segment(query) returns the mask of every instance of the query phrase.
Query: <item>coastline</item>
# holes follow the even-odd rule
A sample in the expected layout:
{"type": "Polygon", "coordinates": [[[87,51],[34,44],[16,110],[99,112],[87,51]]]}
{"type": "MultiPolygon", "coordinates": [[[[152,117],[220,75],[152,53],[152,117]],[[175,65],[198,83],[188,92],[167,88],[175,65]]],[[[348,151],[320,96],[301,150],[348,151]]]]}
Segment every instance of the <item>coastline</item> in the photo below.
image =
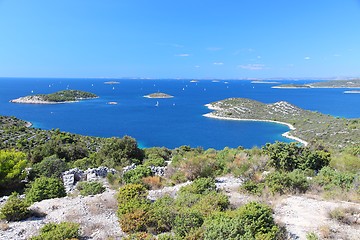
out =
{"type": "MultiPolygon", "coordinates": [[[[220,117],[215,115],[211,113],[203,114],[204,118],[205,117],[223,120],[244,121],[251,121],[264,122],[268,122],[280,124],[288,126],[290,129],[291,130],[282,134],[282,136],[296,141],[300,143],[306,147],[308,144],[308,142],[304,140],[294,136],[290,135],[290,131],[293,130],[297,129],[292,125],[288,123],[284,122],[277,121],[271,120],[252,119],[231,118],[227,117],[220,117]]],[[[217,110],[210,104],[206,104],[207,107],[212,110],[217,110]]]]}

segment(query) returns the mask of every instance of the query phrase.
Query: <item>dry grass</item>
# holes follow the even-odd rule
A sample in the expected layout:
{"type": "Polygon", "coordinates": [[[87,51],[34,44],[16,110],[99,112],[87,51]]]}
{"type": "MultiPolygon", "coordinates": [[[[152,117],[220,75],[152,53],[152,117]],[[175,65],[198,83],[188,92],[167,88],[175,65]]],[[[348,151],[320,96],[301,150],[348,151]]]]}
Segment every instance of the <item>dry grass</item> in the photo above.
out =
{"type": "Polygon", "coordinates": [[[0,224],[0,230],[4,231],[8,231],[6,230],[10,229],[10,227],[8,223],[1,221],[0,224]]]}
{"type": "Polygon", "coordinates": [[[332,232],[331,228],[327,225],[323,225],[319,227],[319,231],[322,238],[325,239],[333,239],[332,236],[332,232]]]}
{"type": "Polygon", "coordinates": [[[163,186],[163,182],[161,177],[157,176],[148,176],[150,177],[146,177],[142,179],[143,183],[148,186],[153,190],[162,188],[163,186]]]}
{"type": "Polygon", "coordinates": [[[358,209],[354,207],[342,208],[344,207],[338,207],[328,212],[328,216],[332,219],[334,219],[339,222],[343,224],[351,225],[355,225],[360,224],[359,220],[360,216],[360,209],[358,209]]]}

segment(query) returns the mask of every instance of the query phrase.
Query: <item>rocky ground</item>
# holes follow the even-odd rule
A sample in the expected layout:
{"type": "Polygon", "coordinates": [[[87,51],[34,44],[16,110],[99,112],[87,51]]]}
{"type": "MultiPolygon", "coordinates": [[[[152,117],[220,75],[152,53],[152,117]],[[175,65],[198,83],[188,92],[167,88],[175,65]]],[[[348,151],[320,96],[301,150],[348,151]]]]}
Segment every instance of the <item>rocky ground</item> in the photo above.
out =
{"type": "MultiPolygon", "coordinates": [[[[46,214],[44,218],[33,218],[25,221],[8,223],[4,222],[0,222],[0,239],[26,239],[30,236],[36,235],[41,227],[45,224],[50,222],[73,221],[81,224],[82,235],[89,239],[121,239],[124,235],[120,228],[116,215],[116,202],[115,197],[116,191],[108,189],[104,193],[93,196],[81,197],[83,196],[69,196],[64,198],[45,200],[34,204],[30,207],[46,214]]],[[[275,220],[279,223],[285,226],[289,233],[289,239],[306,239],[307,233],[314,232],[323,239],[344,239],[352,240],[359,239],[360,235],[360,219],[351,225],[343,224],[329,218],[329,211],[339,207],[360,209],[360,204],[337,201],[329,201],[319,200],[311,196],[305,195],[300,195],[296,196],[286,196],[271,202],[273,207],[275,220]]],[[[217,186],[230,196],[231,205],[237,206],[255,199],[254,198],[240,193],[237,191],[242,181],[231,176],[217,178],[217,186]]],[[[150,191],[149,198],[154,200],[165,194],[169,194],[175,196],[180,187],[190,183],[185,183],[173,187],[169,187],[159,190],[150,191]]]]}

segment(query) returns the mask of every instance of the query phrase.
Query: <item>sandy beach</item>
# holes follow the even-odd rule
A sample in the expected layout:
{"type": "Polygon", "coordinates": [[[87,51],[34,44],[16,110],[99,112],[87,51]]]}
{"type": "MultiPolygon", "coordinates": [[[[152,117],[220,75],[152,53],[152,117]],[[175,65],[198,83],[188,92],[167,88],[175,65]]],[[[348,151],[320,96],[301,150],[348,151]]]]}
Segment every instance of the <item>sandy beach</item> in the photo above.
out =
{"type": "MultiPolygon", "coordinates": [[[[251,119],[241,119],[237,118],[221,117],[215,115],[211,113],[209,113],[202,115],[205,117],[218,119],[225,120],[244,121],[249,121],[268,122],[275,123],[285,125],[289,127],[291,131],[292,130],[295,130],[295,127],[292,125],[288,123],[277,121],[269,120],[251,119]]],[[[290,131],[283,133],[282,136],[296,141],[300,143],[305,146],[309,145],[308,144],[308,142],[297,137],[292,136],[290,135],[290,131]]],[[[217,108],[210,104],[206,104],[205,106],[212,110],[218,110],[217,108]]]]}

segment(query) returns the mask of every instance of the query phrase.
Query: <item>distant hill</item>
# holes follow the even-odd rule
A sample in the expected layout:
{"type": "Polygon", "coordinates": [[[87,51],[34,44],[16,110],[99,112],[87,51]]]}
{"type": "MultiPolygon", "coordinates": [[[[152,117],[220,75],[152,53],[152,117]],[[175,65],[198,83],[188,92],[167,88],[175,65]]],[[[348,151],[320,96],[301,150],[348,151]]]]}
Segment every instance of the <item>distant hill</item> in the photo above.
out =
{"type": "Polygon", "coordinates": [[[360,88],[360,79],[354,79],[352,80],[340,80],[324,81],[306,84],[301,85],[299,84],[284,84],[272,87],[275,88],[360,88]]]}

